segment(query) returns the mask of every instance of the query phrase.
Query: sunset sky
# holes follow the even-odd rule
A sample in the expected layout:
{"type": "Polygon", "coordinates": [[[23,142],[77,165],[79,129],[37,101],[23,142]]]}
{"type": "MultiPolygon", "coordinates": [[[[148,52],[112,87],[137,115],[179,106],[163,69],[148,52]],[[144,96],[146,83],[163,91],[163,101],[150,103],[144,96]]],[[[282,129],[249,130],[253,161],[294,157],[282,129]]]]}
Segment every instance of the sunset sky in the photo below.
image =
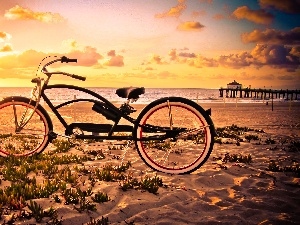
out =
{"type": "Polygon", "coordinates": [[[50,69],[69,72],[88,77],[84,82],[61,76],[54,76],[51,83],[66,83],[92,87],[120,87],[124,86],[210,88],[219,88],[235,80],[247,87],[262,88],[279,88],[300,89],[300,0],[294,0],[138,0],[0,0],[0,87],[31,86],[30,80],[35,76],[40,61],[46,56],[53,55],[77,58],[79,62],[60,65],[50,69]]]}

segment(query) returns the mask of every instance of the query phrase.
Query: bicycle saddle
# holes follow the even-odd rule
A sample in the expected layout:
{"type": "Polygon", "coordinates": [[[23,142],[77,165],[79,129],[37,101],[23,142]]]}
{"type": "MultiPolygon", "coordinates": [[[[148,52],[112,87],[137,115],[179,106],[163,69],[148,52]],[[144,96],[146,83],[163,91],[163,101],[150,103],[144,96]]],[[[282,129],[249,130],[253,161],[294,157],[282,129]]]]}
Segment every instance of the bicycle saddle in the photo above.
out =
{"type": "Polygon", "coordinates": [[[126,87],[124,88],[120,88],[116,90],[116,94],[120,97],[130,99],[138,99],[140,95],[145,93],[145,88],[143,87],[138,88],[130,87],[126,87]]]}

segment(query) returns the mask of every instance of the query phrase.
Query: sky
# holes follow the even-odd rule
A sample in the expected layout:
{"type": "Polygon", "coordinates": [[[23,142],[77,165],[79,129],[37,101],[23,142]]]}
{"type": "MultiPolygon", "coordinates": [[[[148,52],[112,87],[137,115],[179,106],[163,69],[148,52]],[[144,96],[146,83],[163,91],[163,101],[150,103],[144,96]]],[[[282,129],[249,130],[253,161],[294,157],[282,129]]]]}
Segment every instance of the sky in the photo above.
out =
{"type": "MultiPolygon", "coordinates": [[[[156,0],[0,0],[0,87],[31,87],[31,78],[42,75],[37,68],[44,57],[65,56],[78,59],[78,63],[58,64],[48,69],[52,71],[63,71],[80,75],[88,79],[84,82],[60,75],[52,76],[50,83],[62,83],[90,87],[124,87],[129,86],[159,88],[220,88],[235,80],[245,87],[283,89],[300,89],[300,0],[156,0]]],[[[48,57],[43,62],[52,59],[48,57]]]]}

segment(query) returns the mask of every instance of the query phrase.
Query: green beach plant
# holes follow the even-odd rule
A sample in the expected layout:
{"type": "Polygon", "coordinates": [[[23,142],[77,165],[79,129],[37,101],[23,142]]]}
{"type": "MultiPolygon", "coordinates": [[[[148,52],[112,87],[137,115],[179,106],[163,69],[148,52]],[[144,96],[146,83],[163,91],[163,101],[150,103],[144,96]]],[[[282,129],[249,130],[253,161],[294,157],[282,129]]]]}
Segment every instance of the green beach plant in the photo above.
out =
{"type": "Polygon", "coordinates": [[[102,192],[98,191],[95,195],[90,198],[95,202],[100,203],[101,203],[109,201],[110,199],[107,194],[106,194],[102,192]]]}
{"type": "Polygon", "coordinates": [[[95,219],[91,217],[90,218],[90,222],[89,222],[85,225],[108,225],[109,223],[108,217],[103,217],[103,215],[101,219],[95,219]]]}

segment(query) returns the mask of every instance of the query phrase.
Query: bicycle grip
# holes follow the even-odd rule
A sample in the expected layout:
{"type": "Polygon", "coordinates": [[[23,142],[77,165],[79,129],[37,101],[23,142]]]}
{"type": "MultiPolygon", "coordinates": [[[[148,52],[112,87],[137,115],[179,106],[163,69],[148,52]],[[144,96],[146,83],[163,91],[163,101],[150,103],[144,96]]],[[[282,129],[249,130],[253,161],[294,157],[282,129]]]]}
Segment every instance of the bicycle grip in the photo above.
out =
{"type": "Polygon", "coordinates": [[[76,62],[77,64],[77,59],[70,59],[69,57],[68,62],[76,62]]]}
{"type": "Polygon", "coordinates": [[[62,63],[66,62],[64,63],[73,62],[77,62],[77,59],[72,59],[68,58],[65,56],[64,55],[61,59],[61,63],[62,63]]]}
{"type": "Polygon", "coordinates": [[[74,74],[70,77],[80,80],[85,81],[86,79],[86,77],[84,77],[77,75],[74,74]]]}

